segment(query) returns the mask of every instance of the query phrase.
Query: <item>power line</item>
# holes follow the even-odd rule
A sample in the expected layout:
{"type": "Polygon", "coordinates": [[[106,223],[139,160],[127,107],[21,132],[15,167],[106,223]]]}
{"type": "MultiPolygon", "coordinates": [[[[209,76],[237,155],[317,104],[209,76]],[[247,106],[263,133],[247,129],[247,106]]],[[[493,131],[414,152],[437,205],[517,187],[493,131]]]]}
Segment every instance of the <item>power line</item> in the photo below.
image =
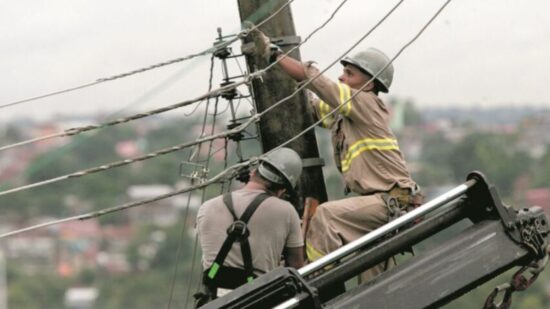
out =
{"type": "MultiPolygon", "coordinates": [[[[188,197],[187,203],[184,216],[182,229],[180,235],[180,240],[178,243],[176,253],[176,263],[174,267],[174,271],[170,287],[169,298],[167,308],[170,309],[172,301],[175,284],[178,272],[179,261],[181,254],[181,249],[187,226],[187,221],[189,213],[190,204],[191,200],[191,192],[188,197]]],[[[210,101],[208,98],[204,114],[200,136],[201,138],[205,133],[210,101]]],[[[209,92],[212,88],[213,75],[214,61],[214,56],[211,56],[211,62],[210,71],[208,87],[209,92]]],[[[216,117],[216,113],[218,106],[218,101],[219,97],[216,97],[215,106],[215,113],[213,117],[213,121],[211,134],[212,134],[215,126],[216,117]]],[[[193,152],[191,152],[188,159],[190,161],[194,160],[195,162],[197,161],[195,157],[193,152]]],[[[209,151],[207,155],[207,159],[209,159],[211,154],[211,148],[213,141],[210,141],[210,147],[209,151]]],[[[205,187],[204,189],[203,187],[201,197],[201,203],[204,199],[205,187]]],[[[197,145],[197,154],[200,153],[200,149],[202,144],[197,145]]],[[[206,167],[208,168],[209,162],[207,161],[206,167]]]]}
{"type": "Polygon", "coordinates": [[[389,65],[393,63],[396,58],[400,56],[403,51],[410,46],[413,42],[417,40],[420,36],[427,28],[439,15],[443,10],[452,0],[446,0],[446,1],[419,31],[409,42],[407,42],[385,66],[369,80],[349,98],[316,122],[293,137],[285,142],[266,153],[267,154],[287,145],[303,135],[307,132],[323,122],[326,119],[330,117],[334,114],[343,106],[350,101],[362,91],[380,75],[389,65]]]}
{"type": "Polygon", "coordinates": [[[62,90],[52,92],[45,94],[16,101],[15,101],[1,105],[0,104],[0,109],[20,104],[37,100],[66,93],[86,88],[99,84],[100,82],[96,81],[94,82],[88,83],[73,87],[62,90]]]}
{"type": "MultiPolygon", "coordinates": [[[[198,233],[196,233],[195,236],[192,253],[192,257],[191,264],[190,274],[188,282],[188,288],[186,296],[185,305],[184,309],[187,309],[187,305],[188,305],[191,294],[191,290],[193,285],[193,278],[195,277],[193,273],[194,271],[198,253],[197,246],[198,248],[198,233]]],[[[199,282],[200,284],[200,279],[199,282]]]]}
{"type": "MultiPolygon", "coordinates": [[[[215,57],[213,54],[210,59],[210,63],[209,76],[207,92],[210,92],[212,89],[213,79],[213,75],[215,60],[214,62],[215,57]]],[[[197,110],[200,104],[196,104],[196,105],[192,111],[188,113],[184,113],[185,116],[189,116],[195,113],[197,110]]],[[[208,110],[208,102],[207,100],[207,105],[206,110],[208,110]]]]}
{"type": "MultiPolygon", "coordinates": [[[[0,151],[9,149],[48,139],[57,138],[67,136],[73,136],[88,131],[116,125],[169,111],[196,103],[234,89],[241,85],[249,83],[252,79],[260,76],[275,66],[281,60],[278,60],[263,69],[251,74],[245,76],[244,80],[240,82],[229,84],[208,92],[194,99],[184,101],[165,107],[148,111],[150,112],[140,113],[124,118],[120,118],[106,123],[73,128],[60,132],[41,137],[28,140],[0,147],[0,151]]],[[[283,55],[285,57],[304,44],[314,35],[332,21],[336,14],[348,0],[344,0],[336,8],[325,22],[315,29],[301,42],[283,55]]],[[[250,28],[243,30],[242,33],[250,33],[278,14],[283,9],[295,0],[289,1],[267,19],[256,25],[250,28]]],[[[287,100],[294,96],[302,87],[290,96],[287,100]]],[[[227,42],[223,42],[224,47],[228,46],[227,42]]],[[[270,111],[275,106],[273,106],[269,108],[270,111]]],[[[379,24],[385,19],[384,18],[379,24]]]]}
{"type": "MultiPolygon", "coordinates": [[[[34,165],[27,171],[28,173],[39,170],[46,165],[51,164],[55,158],[63,153],[63,151],[66,152],[80,144],[86,140],[86,138],[72,140],[70,143],[66,144],[61,147],[56,149],[53,153],[47,155],[44,159],[40,161],[40,164],[34,165]]],[[[129,105],[138,105],[144,102],[148,98],[154,95],[178,79],[180,75],[186,71],[179,70],[174,74],[173,74],[159,83],[155,86],[148,90],[142,95],[131,103],[129,105]]],[[[121,112],[125,108],[123,108],[115,113],[110,116],[110,118],[121,112]]],[[[7,183],[3,183],[0,187],[1,191],[6,187],[7,183]]],[[[90,135],[85,137],[88,138],[92,136],[90,135]]]]}
{"type": "MultiPolygon", "coordinates": [[[[358,40],[340,56],[335,60],[329,64],[326,68],[322,70],[316,75],[312,78],[306,81],[291,94],[275,103],[271,106],[265,109],[261,114],[266,113],[275,108],[281,104],[287,101],[298,93],[328,70],[337,63],[347,54],[361,43],[365,39],[387,19],[405,0],[400,0],[368,31],[358,40]]],[[[289,54],[285,54],[279,58],[281,59],[289,54]]],[[[331,18],[334,16],[332,14],[331,18]]],[[[318,29],[314,30],[317,31],[318,29]]]]}
{"type": "Polygon", "coordinates": [[[56,133],[16,143],[0,147],[0,151],[9,149],[49,139],[77,135],[89,131],[116,125],[147,117],[169,111],[179,108],[184,107],[203,100],[221,95],[225,91],[231,90],[239,86],[248,83],[253,78],[257,76],[252,74],[244,78],[244,80],[212,90],[193,99],[187,100],[165,107],[152,110],[147,112],[135,114],[131,116],[117,119],[105,123],[72,128],[56,133]]]}
{"type": "MultiPolygon", "coordinates": [[[[255,29],[271,19],[278,14],[285,8],[291,4],[294,0],[289,0],[279,9],[273,13],[256,26],[251,29],[242,30],[231,39],[204,50],[204,51],[162,62],[145,67],[137,69],[124,73],[113,75],[109,77],[99,78],[96,81],[69,88],[48,93],[28,98],[7,103],[0,105],[0,109],[12,106],[37,100],[87,88],[98,84],[123,78],[145,72],[155,69],[170,65],[213,53],[222,48],[224,48],[230,45],[244,36],[248,35],[249,31],[255,29]]],[[[267,7],[267,6],[272,3],[268,2],[260,9],[267,7]]]]}
{"type": "MultiPolygon", "coordinates": [[[[0,196],[9,194],[37,187],[38,187],[68,179],[76,178],[122,166],[141,161],[154,158],[158,156],[163,155],[184,149],[185,148],[219,138],[222,138],[241,131],[239,126],[234,129],[226,131],[207,137],[199,138],[192,142],[189,142],[166,148],[140,156],[115,162],[83,170],[57,177],[23,186],[18,187],[0,192],[0,196]]],[[[256,117],[252,117],[253,120],[256,117]]]]}
{"type": "MultiPolygon", "coordinates": [[[[232,90],[239,86],[247,83],[256,77],[258,77],[276,65],[281,60],[278,60],[265,68],[247,76],[243,81],[226,85],[206,93],[194,99],[184,101],[162,108],[152,110],[148,112],[136,114],[128,117],[116,119],[116,120],[101,124],[72,128],[56,133],[0,147],[0,151],[9,149],[37,142],[59,137],[72,136],[85,132],[106,127],[120,124],[169,111],[189,105],[221,94],[226,91],[232,90]]],[[[304,40],[284,54],[285,57],[304,44],[315,34],[329,23],[334,18],[336,14],[348,0],[343,0],[337,7],[325,22],[311,32],[304,40]]],[[[252,27],[241,31],[247,34],[256,29],[275,16],[294,0],[290,0],[267,19],[252,27]]],[[[288,99],[296,94],[299,91],[295,91],[288,99]]],[[[228,46],[226,41],[223,46],[228,46]]],[[[240,64],[236,61],[241,71],[240,64]]],[[[210,68],[213,69],[213,63],[210,68]]],[[[273,108],[272,106],[269,110],[273,108]]]]}
{"type": "MultiPolygon", "coordinates": [[[[188,301],[190,298],[191,290],[192,288],[193,272],[195,265],[195,257],[197,252],[198,238],[198,234],[196,234],[194,240],[192,252],[191,273],[189,277],[187,290],[184,308],[187,308],[188,301]]],[[[207,167],[209,166],[210,160],[213,155],[213,141],[210,141],[205,165],[207,167]]],[[[218,108],[218,98],[216,98],[214,115],[213,116],[213,122],[211,126],[211,130],[210,134],[213,134],[215,129],[215,125],[218,108]]],[[[206,196],[206,186],[201,189],[201,204],[204,203],[206,196]]],[[[203,127],[203,133],[204,131],[204,125],[203,127]]],[[[205,112],[208,113],[208,110],[205,112]]],[[[187,220],[187,216],[185,219],[187,220]]]]}
{"type": "MultiPolygon", "coordinates": [[[[305,82],[290,95],[280,100],[262,112],[254,115],[244,123],[232,129],[213,135],[206,137],[201,137],[193,142],[184,143],[141,156],[96,167],[61,176],[40,182],[22,186],[8,190],[0,192],[0,196],[20,191],[53,183],[71,178],[75,178],[121,166],[148,159],[173,152],[214,139],[227,137],[233,134],[240,133],[246,129],[251,124],[257,121],[269,111],[287,101],[298,93],[335,64],[346,54],[359,44],[395,11],[401,4],[405,0],[400,0],[387,14],[341,56],[318,74],[311,79],[305,82]]],[[[250,74],[242,81],[224,86],[210,92],[198,98],[207,98],[211,97],[213,93],[221,93],[227,89],[232,89],[252,79],[265,73],[268,69],[272,68],[275,63],[263,69],[250,74]]],[[[278,61],[292,52],[292,51],[308,41],[313,35],[328,24],[333,18],[337,12],[347,0],[340,4],[332,15],[322,24],[313,31],[298,45],[283,55],[278,61]]],[[[182,105],[184,102],[175,105],[182,105]]],[[[127,118],[137,117],[136,115],[127,118]]],[[[122,119],[114,122],[123,121],[122,119]]]]}
{"type": "MultiPolygon", "coordinates": [[[[233,129],[218,133],[210,136],[197,139],[196,141],[182,144],[161,150],[147,155],[110,164],[55,178],[50,180],[0,192],[0,196],[45,184],[51,182],[52,180],[57,181],[73,177],[78,177],[87,174],[118,166],[124,165],[154,157],[163,154],[175,151],[214,139],[228,136],[242,131],[252,123],[259,120],[261,116],[276,106],[286,101],[320,76],[339,60],[336,60],[318,74],[307,81],[291,95],[277,102],[269,108],[260,113],[253,115],[248,121],[233,129]]],[[[72,217],[68,220],[83,220],[104,215],[110,213],[149,203],[201,188],[214,182],[226,175],[252,163],[257,161],[257,157],[234,165],[226,169],[211,179],[206,181],[199,185],[193,186],[167,194],[158,196],[154,198],[113,207],[79,216],[72,217]]],[[[404,0],[400,0],[389,12],[349,49],[346,53],[355,47],[363,40],[397,9],[404,0]]],[[[412,44],[450,1],[448,0],[445,4],[411,41],[406,45],[402,49],[391,61],[392,61],[407,47],[412,44]]],[[[28,228],[0,235],[1,238],[30,230],[28,228]]],[[[321,120],[299,134],[303,134],[308,130],[319,124],[321,120]]],[[[55,220],[47,225],[57,224],[55,220]]],[[[43,224],[38,227],[48,226],[43,224]]],[[[259,73],[257,72],[250,74],[253,75],[259,73]]],[[[292,141],[288,140],[285,145],[292,141]]],[[[345,55],[344,53],[339,59],[345,55]]],[[[64,223],[66,219],[62,219],[64,223]]],[[[331,114],[335,112],[334,109],[331,114]]]]}
{"type": "Polygon", "coordinates": [[[231,174],[242,168],[258,161],[258,158],[252,158],[244,162],[238,163],[222,171],[215,176],[199,184],[195,185],[151,198],[119,205],[101,210],[57,220],[51,221],[21,229],[1,234],[0,235],[0,239],[22,233],[66,222],[79,220],[82,221],[102,216],[108,214],[151,203],[164,199],[205,187],[212,184],[229,175],[233,176],[231,174]]]}

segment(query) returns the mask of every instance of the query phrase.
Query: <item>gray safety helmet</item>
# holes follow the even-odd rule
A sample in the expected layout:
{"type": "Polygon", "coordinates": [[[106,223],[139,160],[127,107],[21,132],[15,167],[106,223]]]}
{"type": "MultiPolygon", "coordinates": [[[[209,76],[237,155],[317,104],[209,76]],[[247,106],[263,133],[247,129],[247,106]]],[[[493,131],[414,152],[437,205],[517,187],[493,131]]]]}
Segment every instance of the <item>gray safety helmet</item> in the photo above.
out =
{"type": "Polygon", "coordinates": [[[302,171],[302,161],[299,155],[292,149],[283,147],[272,152],[265,156],[260,158],[260,164],[258,168],[260,175],[271,182],[278,184],[289,186],[293,189],[295,187],[302,171]]]}
{"type": "MultiPolygon", "coordinates": [[[[380,72],[391,60],[381,51],[375,48],[369,48],[364,51],[360,52],[352,57],[347,57],[347,56],[340,61],[342,65],[350,64],[365,72],[371,76],[374,76],[380,72]]],[[[380,90],[387,93],[392,83],[394,71],[393,65],[390,63],[386,69],[378,75],[376,79],[384,88],[380,90]]]]}

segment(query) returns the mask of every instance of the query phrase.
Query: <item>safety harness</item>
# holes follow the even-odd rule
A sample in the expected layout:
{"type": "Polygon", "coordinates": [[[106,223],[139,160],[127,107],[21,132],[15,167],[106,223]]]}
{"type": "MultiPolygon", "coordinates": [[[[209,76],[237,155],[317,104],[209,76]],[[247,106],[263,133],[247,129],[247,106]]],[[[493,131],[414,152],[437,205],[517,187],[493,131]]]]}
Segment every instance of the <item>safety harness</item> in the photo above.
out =
{"type": "MultiPolygon", "coordinates": [[[[410,211],[420,206],[423,202],[424,196],[417,184],[414,189],[403,189],[396,186],[396,187],[381,195],[382,200],[384,201],[388,210],[388,223],[396,219],[410,211]]],[[[404,249],[400,254],[410,253],[414,256],[415,254],[412,246],[404,249]]],[[[390,258],[385,262],[384,271],[389,268],[390,258]]],[[[399,230],[395,230],[395,231],[391,233],[386,237],[393,237],[399,230]]],[[[394,255],[391,259],[394,265],[397,265],[397,261],[394,255]]],[[[404,227],[405,229],[419,222],[418,220],[404,227]]]]}
{"type": "Polygon", "coordinates": [[[261,193],[255,197],[242,214],[240,218],[236,216],[231,193],[226,193],[223,197],[223,202],[231,214],[234,220],[227,230],[228,235],[210,268],[204,271],[203,276],[203,284],[207,287],[209,295],[200,295],[196,294],[195,298],[208,296],[209,300],[217,297],[217,288],[234,289],[248,282],[251,282],[256,276],[253,272],[252,255],[248,238],[250,234],[247,224],[253,214],[262,202],[270,196],[266,193],[261,193]],[[226,266],[223,265],[226,258],[232,247],[234,242],[239,242],[244,265],[244,269],[226,266]]]}

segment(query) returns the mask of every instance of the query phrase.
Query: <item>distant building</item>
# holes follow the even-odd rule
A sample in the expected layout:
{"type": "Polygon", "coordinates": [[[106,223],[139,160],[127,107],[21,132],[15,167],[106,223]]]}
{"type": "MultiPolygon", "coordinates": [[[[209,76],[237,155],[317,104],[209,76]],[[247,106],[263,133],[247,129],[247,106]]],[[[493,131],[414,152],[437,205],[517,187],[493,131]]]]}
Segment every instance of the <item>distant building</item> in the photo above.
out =
{"type": "MultiPolygon", "coordinates": [[[[131,222],[138,225],[147,224],[152,224],[164,227],[170,226],[178,222],[180,212],[171,198],[167,198],[144,205],[140,207],[136,207],[128,210],[127,214],[131,222]]],[[[159,185],[136,185],[132,186],[127,189],[127,194],[131,201],[139,201],[149,199],[172,192],[174,190],[171,186],[157,184],[159,185]]]]}
{"type": "Polygon", "coordinates": [[[7,238],[3,242],[3,247],[6,258],[9,259],[17,260],[18,264],[25,273],[30,274],[54,270],[56,265],[57,251],[57,246],[56,239],[50,235],[44,234],[29,233],[7,238]]]}
{"type": "Polygon", "coordinates": [[[527,206],[539,206],[543,208],[546,214],[550,217],[550,188],[540,188],[536,189],[531,189],[526,192],[526,200],[527,206]]]}
{"type": "Polygon", "coordinates": [[[89,287],[74,287],[68,289],[65,293],[64,300],[65,308],[70,309],[90,309],[95,308],[95,304],[99,293],[97,288],[89,287]]]}
{"type": "Polygon", "coordinates": [[[98,221],[93,219],[82,221],[72,221],[63,223],[58,226],[57,233],[59,243],[58,262],[57,269],[59,274],[63,276],[71,276],[87,268],[95,268],[97,264],[97,256],[100,250],[100,246],[102,238],[101,228],[98,221]]]}

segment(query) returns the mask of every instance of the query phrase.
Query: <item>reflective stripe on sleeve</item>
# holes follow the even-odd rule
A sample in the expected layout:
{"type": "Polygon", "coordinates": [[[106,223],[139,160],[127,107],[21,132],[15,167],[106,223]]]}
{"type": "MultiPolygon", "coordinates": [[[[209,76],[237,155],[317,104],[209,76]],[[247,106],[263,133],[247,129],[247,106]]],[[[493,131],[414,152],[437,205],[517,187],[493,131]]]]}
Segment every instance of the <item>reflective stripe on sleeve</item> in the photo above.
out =
{"type": "Polygon", "coordinates": [[[329,114],[332,109],[331,108],[328,104],[321,100],[319,102],[319,109],[321,118],[323,118],[322,122],[322,126],[325,128],[330,128],[332,125],[334,121],[334,115],[330,115],[329,117],[325,118],[324,118],[326,115],[329,114]]]}
{"type": "Polygon", "coordinates": [[[338,83],[339,92],[340,96],[340,104],[341,104],[345,105],[341,107],[339,111],[341,114],[347,117],[351,113],[352,103],[350,99],[351,97],[351,90],[349,86],[345,84],[341,83],[338,83]]]}
{"type": "Polygon", "coordinates": [[[358,141],[351,146],[348,150],[344,158],[341,162],[342,168],[342,172],[346,172],[350,167],[353,160],[355,158],[365,151],[377,150],[382,151],[399,150],[398,144],[396,139],[376,139],[367,138],[358,141]]]}

